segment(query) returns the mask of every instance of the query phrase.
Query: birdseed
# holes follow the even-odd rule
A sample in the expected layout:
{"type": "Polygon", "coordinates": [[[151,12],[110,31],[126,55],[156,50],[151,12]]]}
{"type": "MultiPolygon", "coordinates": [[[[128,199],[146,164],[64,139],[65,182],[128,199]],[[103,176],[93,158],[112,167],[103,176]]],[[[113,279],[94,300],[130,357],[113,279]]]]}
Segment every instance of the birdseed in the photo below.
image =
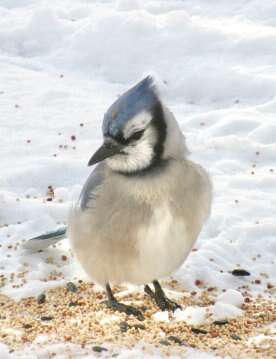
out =
{"type": "MultiPolygon", "coordinates": [[[[164,356],[184,353],[189,348],[196,348],[202,351],[233,358],[275,358],[276,348],[276,334],[268,326],[276,321],[276,302],[273,298],[267,299],[260,297],[255,299],[251,297],[249,302],[243,304],[243,316],[224,322],[215,322],[197,327],[188,325],[183,321],[173,321],[170,313],[170,320],[166,322],[159,322],[154,319],[154,314],[159,310],[149,298],[148,296],[142,293],[134,293],[126,295],[122,301],[127,304],[132,304],[144,312],[145,319],[142,323],[133,316],[123,313],[115,312],[103,304],[104,294],[93,290],[93,285],[86,283],[80,283],[77,292],[68,291],[67,287],[58,287],[45,292],[47,300],[41,304],[33,297],[22,299],[17,302],[4,295],[0,295],[0,342],[7,344],[11,351],[18,350],[34,342],[40,335],[47,336],[49,344],[53,343],[64,342],[80,345],[82,347],[91,346],[94,351],[104,351],[111,348],[125,347],[130,348],[143,343],[143,350],[147,352],[147,346],[159,349],[164,356]],[[264,341],[255,343],[251,339],[258,335],[263,335],[264,341]]],[[[195,295],[185,295],[178,301],[183,307],[190,306],[206,307],[214,303],[215,293],[207,290],[195,295]]],[[[176,287],[175,281],[166,284],[172,289],[176,287]]],[[[114,289],[115,296],[118,289],[123,290],[122,287],[114,289]]]]}

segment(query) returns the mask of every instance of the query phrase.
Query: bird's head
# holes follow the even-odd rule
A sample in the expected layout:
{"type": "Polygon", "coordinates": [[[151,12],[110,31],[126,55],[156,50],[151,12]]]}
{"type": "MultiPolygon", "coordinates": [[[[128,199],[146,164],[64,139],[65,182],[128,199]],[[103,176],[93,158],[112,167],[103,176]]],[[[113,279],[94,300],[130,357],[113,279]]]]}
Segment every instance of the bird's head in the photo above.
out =
{"type": "Polygon", "coordinates": [[[159,163],[163,156],[168,127],[163,107],[152,78],[147,77],[123,94],[113,103],[104,116],[103,125],[104,144],[94,153],[89,162],[89,166],[95,164],[101,161],[106,160],[108,166],[114,171],[127,174],[132,174],[139,173],[148,169],[159,163]]]}

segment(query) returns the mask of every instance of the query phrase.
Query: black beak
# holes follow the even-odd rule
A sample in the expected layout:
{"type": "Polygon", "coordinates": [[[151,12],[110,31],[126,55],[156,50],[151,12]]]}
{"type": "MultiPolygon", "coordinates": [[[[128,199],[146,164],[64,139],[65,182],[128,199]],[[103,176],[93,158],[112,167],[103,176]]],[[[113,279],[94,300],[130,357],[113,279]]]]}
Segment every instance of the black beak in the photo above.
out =
{"type": "Polygon", "coordinates": [[[108,140],[106,140],[103,144],[94,154],[90,159],[88,163],[88,166],[91,166],[99,162],[120,152],[123,146],[119,144],[114,141],[108,140]]]}

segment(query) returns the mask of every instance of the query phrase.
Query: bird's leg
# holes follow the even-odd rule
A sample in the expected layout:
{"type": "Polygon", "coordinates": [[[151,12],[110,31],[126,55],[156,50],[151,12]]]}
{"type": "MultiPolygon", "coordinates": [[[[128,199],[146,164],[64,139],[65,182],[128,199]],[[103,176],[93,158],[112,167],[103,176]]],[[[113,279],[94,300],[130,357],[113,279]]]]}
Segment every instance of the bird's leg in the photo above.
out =
{"type": "Polygon", "coordinates": [[[108,282],[106,285],[106,291],[108,299],[108,300],[104,302],[107,306],[109,308],[113,309],[117,311],[126,313],[128,315],[132,315],[136,316],[140,321],[144,320],[144,317],[141,311],[136,308],[132,306],[128,305],[118,302],[113,293],[109,284],[108,282]]]}
{"type": "Polygon", "coordinates": [[[155,301],[158,306],[162,311],[169,310],[175,311],[177,309],[181,309],[181,306],[175,302],[169,299],[165,294],[160,284],[157,280],[154,280],[153,283],[155,291],[152,291],[150,287],[147,284],[144,289],[147,294],[155,301]]]}

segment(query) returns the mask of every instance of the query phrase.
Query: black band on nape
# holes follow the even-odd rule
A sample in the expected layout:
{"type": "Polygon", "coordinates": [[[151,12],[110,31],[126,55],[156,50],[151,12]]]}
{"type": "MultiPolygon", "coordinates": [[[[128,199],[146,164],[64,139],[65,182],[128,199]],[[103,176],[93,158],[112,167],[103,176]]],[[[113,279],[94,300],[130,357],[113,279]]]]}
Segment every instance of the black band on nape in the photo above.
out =
{"type": "Polygon", "coordinates": [[[156,160],[161,159],[164,149],[164,145],[167,133],[167,126],[164,117],[164,113],[162,105],[160,101],[158,101],[152,110],[152,119],[153,117],[152,123],[156,130],[157,134],[157,142],[155,146],[154,145],[155,158],[156,160]]]}

